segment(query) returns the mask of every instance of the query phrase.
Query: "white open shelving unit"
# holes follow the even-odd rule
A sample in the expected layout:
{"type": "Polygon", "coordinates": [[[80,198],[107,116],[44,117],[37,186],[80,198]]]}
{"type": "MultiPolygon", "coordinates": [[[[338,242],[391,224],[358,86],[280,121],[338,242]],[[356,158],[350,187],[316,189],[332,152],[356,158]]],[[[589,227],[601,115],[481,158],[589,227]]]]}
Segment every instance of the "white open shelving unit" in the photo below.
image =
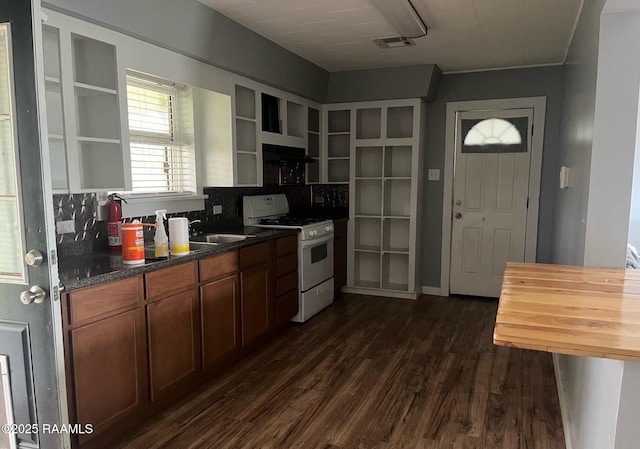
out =
{"type": "Polygon", "coordinates": [[[126,189],[125,162],[129,152],[122,144],[121,95],[126,95],[119,90],[116,49],[113,45],[49,25],[43,25],[46,100],[53,187],[55,193],[108,191],[126,189]]]}
{"type": "Polygon", "coordinates": [[[420,170],[421,164],[421,149],[424,121],[424,106],[420,99],[330,105],[325,111],[327,122],[327,182],[350,183],[349,260],[347,292],[410,298],[416,298],[420,292],[417,279],[419,254],[418,221],[420,216],[418,197],[421,186],[420,170]],[[346,175],[344,166],[336,170],[336,163],[346,163],[346,175]]]}
{"type": "Polygon", "coordinates": [[[261,146],[258,139],[258,125],[260,117],[260,112],[257,106],[258,102],[256,90],[241,85],[235,84],[235,130],[236,180],[235,184],[241,186],[257,186],[262,184],[262,171],[257,168],[262,167],[261,146]]]}
{"type": "Polygon", "coordinates": [[[315,160],[315,163],[306,164],[306,178],[307,184],[317,184],[321,182],[321,148],[320,144],[321,140],[321,136],[320,132],[321,128],[321,122],[320,110],[317,108],[310,107],[306,110],[308,111],[307,130],[307,155],[315,160]]]}

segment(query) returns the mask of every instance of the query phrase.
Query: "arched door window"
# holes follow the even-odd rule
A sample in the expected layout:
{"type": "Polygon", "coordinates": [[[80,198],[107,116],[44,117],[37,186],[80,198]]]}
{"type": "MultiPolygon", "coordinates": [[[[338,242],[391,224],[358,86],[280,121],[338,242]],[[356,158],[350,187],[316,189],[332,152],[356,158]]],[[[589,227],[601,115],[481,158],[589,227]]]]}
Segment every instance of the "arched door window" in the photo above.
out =
{"type": "Polygon", "coordinates": [[[499,118],[480,119],[464,119],[461,124],[463,140],[462,153],[503,153],[524,152],[528,152],[528,141],[527,136],[528,120],[526,117],[510,118],[499,118]]]}

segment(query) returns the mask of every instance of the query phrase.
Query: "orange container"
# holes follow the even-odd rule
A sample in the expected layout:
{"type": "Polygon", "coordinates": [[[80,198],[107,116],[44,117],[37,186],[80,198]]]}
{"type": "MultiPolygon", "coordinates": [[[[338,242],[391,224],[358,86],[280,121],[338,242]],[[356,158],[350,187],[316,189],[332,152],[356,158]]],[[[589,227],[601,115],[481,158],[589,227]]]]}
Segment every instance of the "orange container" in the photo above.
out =
{"type": "Polygon", "coordinates": [[[124,223],[121,228],[122,230],[122,256],[124,264],[140,264],[145,263],[144,248],[144,236],[142,223],[124,223]]]}

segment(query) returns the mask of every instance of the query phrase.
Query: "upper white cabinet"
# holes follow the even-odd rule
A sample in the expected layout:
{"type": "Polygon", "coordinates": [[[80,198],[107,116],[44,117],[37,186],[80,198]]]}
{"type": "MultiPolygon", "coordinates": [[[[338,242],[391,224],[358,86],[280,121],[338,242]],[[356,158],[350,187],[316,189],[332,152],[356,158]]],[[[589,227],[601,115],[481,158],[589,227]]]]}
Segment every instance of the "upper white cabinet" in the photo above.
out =
{"type": "Polygon", "coordinates": [[[257,107],[259,103],[256,90],[240,85],[235,85],[235,145],[236,167],[236,180],[235,185],[242,186],[258,186],[262,184],[262,171],[261,144],[259,144],[258,123],[261,116],[257,107]]]}
{"type": "Polygon", "coordinates": [[[325,182],[330,183],[341,183],[346,184],[349,182],[350,162],[350,153],[352,133],[352,109],[347,105],[329,105],[324,107],[324,126],[323,133],[325,137],[324,142],[324,164],[325,182]]]}
{"type": "Polygon", "coordinates": [[[317,184],[321,182],[321,158],[320,147],[321,137],[320,133],[321,127],[321,123],[320,110],[313,107],[308,107],[307,134],[307,155],[314,159],[316,163],[310,163],[306,165],[306,178],[308,184],[317,184]]]}
{"type": "Polygon", "coordinates": [[[91,192],[105,190],[122,190],[126,188],[127,149],[123,146],[120,107],[122,100],[121,84],[118,77],[116,50],[115,46],[77,33],[50,25],[43,25],[47,116],[54,192],[91,192]]]}
{"type": "Polygon", "coordinates": [[[348,182],[350,187],[349,255],[348,292],[414,298],[419,294],[418,276],[419,220],[418,196],[421,189],[421,146],[423,142],[424,104],[420,99],[400,100],[331,105],[325,111],[327,119],[327,181],[332,182],[348,182]]]}
{"type": "Polygon", "coordinates": [[[58,29],[47,26],[43,26],[45,82],[46,108],[48,127],[48,140],[50,151],[51,170],[53,190],[57,193],[69,192],[68,168],[66,148],[65,129],[61,75],[60,48],[60,35],[58,29]]]}
{"type": "Polygon", "coordinates": [[[257,83],[246,82],[235,84],[233,101],[234,129],[235,180],[234,186],[261,186],[263,181],[262,144],[268,144],[302,148],[308,154],[319,162],[307,165],[307,183],[319,183],[321,174],[319,161],[321,157],[320,150],[320,105],[284,92],[268,88],[257,83]]]}

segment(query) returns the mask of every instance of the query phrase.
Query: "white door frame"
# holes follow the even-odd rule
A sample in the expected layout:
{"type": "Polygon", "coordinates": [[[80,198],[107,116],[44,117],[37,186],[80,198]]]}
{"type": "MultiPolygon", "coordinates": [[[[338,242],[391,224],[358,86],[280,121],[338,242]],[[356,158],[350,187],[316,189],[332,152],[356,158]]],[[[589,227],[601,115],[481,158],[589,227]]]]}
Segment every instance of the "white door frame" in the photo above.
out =
{"type": "Polygon", "coordinates": [[[533,133],[531,145],[531,154],[529,188],[529,202],[527,212],[525,242],[525,262],[535,262],[536,254],[541,171],[546,105],[546,97],[527,97],[521,98],[470,101],[448,102],[446,110],[446,125],[443,206],[440,295],[449,296],[452,214],[456,117],[457,113],[468,111],[502,109],[518,109],[533,108],[533,133]]]}

